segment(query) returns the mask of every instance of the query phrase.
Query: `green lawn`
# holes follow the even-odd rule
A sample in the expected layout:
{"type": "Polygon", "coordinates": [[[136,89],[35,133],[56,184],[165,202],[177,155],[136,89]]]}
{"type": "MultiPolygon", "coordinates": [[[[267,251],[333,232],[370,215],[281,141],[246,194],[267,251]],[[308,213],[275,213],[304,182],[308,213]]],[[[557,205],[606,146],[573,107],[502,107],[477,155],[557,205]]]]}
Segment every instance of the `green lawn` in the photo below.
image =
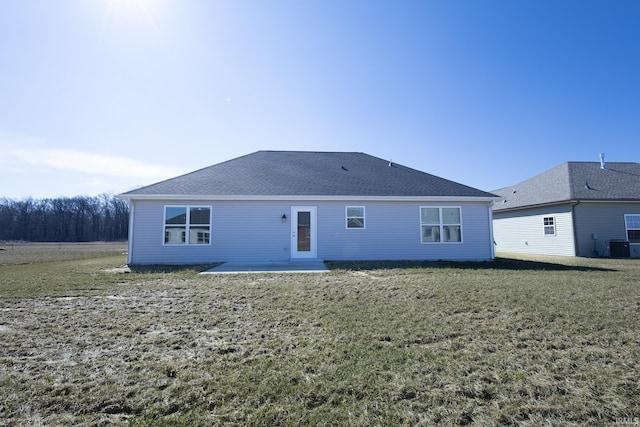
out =
{"type": "Polygon", "coordinates": [[[81,252],[76,257],[0,264],[0,425],[300,425],[576,425],[631,425],[640,415],[640,260],[555,258],[499,259],[493,263],[332,263],[329,274],[197,275],[198,267],[167,271],[151,268],[135,273],[124,273],[125,255],[93,252],[88,259],[81,252]]]}

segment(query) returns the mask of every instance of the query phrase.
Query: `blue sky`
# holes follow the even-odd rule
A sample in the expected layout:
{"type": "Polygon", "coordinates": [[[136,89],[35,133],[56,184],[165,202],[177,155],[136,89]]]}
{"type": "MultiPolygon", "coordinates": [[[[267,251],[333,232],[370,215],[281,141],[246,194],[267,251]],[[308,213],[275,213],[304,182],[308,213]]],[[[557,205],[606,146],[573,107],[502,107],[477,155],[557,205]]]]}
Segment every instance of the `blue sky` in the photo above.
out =
{"type": "Polygon", "coordinates": [[[605,152],[607,161],[640,161],[640,5],[639,1],[463,0],[381,1],[373,0],[4,0],[0,6],[0,196],[17,199],[118,193],[260,150],[360,151],[487,191],[516,183],[566,161],[598,161],[598,153],[605,152]]]}

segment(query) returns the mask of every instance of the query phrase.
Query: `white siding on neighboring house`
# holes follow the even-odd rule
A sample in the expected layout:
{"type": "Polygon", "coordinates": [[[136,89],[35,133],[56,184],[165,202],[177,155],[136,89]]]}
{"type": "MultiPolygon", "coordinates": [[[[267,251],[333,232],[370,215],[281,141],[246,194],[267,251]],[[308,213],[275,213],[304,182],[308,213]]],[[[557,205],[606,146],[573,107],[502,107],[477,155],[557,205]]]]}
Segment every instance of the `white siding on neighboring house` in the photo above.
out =
{"type": "MultiPolygon", "coordinates": [[[[628,202],[581,202],[575,206],[576,225],[579,256],[610,256],[608,245],[610,240],[627,240],[626,230],[624,218],[624,214],[640,214],[640,203],[628,202]]],[[[630,257],[640,257],[640,244],[630,244],[630,257]]]]}
{"type": "Polygon", "coordinates": [[[574,231],[570,205],[566,204],[515,211],[493,213],[494,240],[496,244],[496,251],[500,252],[549,255],[575,256],[574,231]],[[545,218],[553,218],[556,233],[552,235],[545,234],[545,218]]]}
{"type": "Polygon", "coordinates": [[[291,257],[291,217],[282,223],[282,214],[290,216],[291,206],[315,206],[317,210],[317,257],[326,260],[489,260],[493,258],[491,235],[491,216],[488,202],[437,203],[421,201],[401,202],[379,201],[239,201],[143,201],[132,201],[135,212],[131,233],[130,264],[165,263],[170,264],[205,263],[232,261],[288,261],[291,257]],[[165,205],[194,205],[211,207],[211,227],[210,244],[196,245],[164,244],[164,209],[165,205]],[[421,243],[420,206],[460,207],[462,220],[462,243],[421,243]],[[364,206],[365,228],[346,228],[346,206],[364,206]]]}

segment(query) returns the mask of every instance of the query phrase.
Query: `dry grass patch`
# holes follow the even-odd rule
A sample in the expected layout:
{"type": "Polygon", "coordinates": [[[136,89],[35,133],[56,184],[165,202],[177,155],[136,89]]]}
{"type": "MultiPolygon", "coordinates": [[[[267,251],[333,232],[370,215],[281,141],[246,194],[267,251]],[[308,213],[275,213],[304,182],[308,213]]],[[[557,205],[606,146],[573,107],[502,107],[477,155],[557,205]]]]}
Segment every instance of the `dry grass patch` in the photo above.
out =
{"type": "MultiPolygon", "coordinates": [[[[64,272],[72,265],[57,270],[51,286],[29,287],[29,292],[20,291],[20,274],[14,270],[12,284],[3,283],[0,304],[0,417],[6,425],[36,424],[137,425],[612,425],[618,420],[640,416],[640,339],[637,332],[640,326],[640,263],[636,260],[503,260],[485,264],[404,263],[399,264],[333,264],[334,271],[325,275],[287,274],[201,276],[194,270],[116,274],[101,271],[122,264],[122,259],[106,258],[77,262],[70,280],[64,272]]],[[[0,275],[15,266],[1,266],[0,275]]]]}
{"type": "Polygon", "coordinates": [[[0,266],[20,264],[28,264],[46,262],[71,260],[102,257],[106,255],[123,255],[128,249],[127,242],[102,242],[80,243],[42,243],[20,242],[0,242],[0,266]]]}

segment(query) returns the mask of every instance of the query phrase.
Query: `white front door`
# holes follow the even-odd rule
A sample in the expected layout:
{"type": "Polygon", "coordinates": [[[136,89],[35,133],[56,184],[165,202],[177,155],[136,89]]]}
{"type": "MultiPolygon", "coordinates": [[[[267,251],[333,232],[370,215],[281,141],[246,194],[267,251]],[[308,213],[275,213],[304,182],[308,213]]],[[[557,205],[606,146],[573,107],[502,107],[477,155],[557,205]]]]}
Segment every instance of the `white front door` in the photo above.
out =
{"type": "Polygon", "coordinates": [[[317,238],[316,215],[316,207],[300,206],[292,206],[291,211],[291,258],[317,258],[317,238]]]}

